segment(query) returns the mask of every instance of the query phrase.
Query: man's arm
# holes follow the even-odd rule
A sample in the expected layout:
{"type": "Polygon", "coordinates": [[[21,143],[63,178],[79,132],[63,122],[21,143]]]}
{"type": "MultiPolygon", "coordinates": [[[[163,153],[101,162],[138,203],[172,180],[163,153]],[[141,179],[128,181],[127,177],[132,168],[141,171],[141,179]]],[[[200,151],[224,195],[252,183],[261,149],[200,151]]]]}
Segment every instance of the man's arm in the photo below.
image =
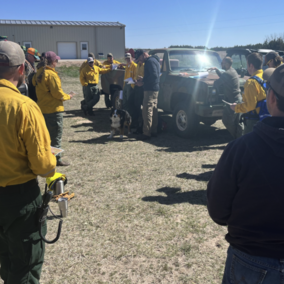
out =
{"type": "Polygon", "coordinates": [[[24,144],[27,151],[28,158],[29,162],[28,165],[35,175],[38,175],[44,177],[52,177],[55,172],[56,162],[56,158],[51,152],[51,142],[49,132],[48,132],[44,118],[38,106],[34,103],[23,104],[17,118],[17,124],[18,134],[24,144]]]}
{"type": "Polygon", "coordinates": [[[239,104],[236,105],[234,110],[236,114],[237,113],[246,113],[255,109],[256,109],[257,99],[257,90],[253,82],[248,82],[245,84],[247,84],[244,89],[244,93],[242,97],[243,103],[239,104]]]}
{"type": "Polygon", "coordinates": [[[99,69],[99,74],[105,74],[113,70],[110,68],[103,69],[98,67],[99,69]]]}
{"type": "Polygon", "coordinates": [[[231,214],[232,204],[235,196],[237,192],[238,188],[237,184],[238,180],[237,176],[238,172],[238,167],[236,159],[237,158],[236,145],[238,143],[232,142],[227,146],[222,155],[208,184],[207,189],[207,205],[209,214],[213,221],[220,225],[227,225],[227,222],[231,214]]]}
{"type": "Polygon", "coordinates": [[[85,74],[84,69],[83,69],[80,74],[80,81],[82,86],[87,86],[88,84],[88,83],[85,78],[85,74]]]}
{"type": "Polygon", "coordinates": [[[67,94],[63,92],[61,85],[61,83],[59,77],[56,77],[58,78],[51,76],[53,77],[49,77],[49,81],[48,81],[51,95],[55,98],[59,100],[66,101],[71,99],[70,95],[67,94]]]}

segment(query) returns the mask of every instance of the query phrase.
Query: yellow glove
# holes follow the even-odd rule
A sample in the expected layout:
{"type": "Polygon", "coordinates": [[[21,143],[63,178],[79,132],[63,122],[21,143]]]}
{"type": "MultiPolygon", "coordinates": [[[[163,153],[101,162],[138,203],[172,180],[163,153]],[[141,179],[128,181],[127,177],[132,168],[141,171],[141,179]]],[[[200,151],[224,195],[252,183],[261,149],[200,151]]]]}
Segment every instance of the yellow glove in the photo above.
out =
{"type": "Polygon", "coordinates": [[[62,180],[64,181],[64,185],[66,185],[67,181],[67,179],[65,175],[60,173],[56,172],[53,177],[50,177],[46,178],[46,183],[51,191],[52,190],[53,190],[54,185],[55,185],[58,180],[62,180]]]}

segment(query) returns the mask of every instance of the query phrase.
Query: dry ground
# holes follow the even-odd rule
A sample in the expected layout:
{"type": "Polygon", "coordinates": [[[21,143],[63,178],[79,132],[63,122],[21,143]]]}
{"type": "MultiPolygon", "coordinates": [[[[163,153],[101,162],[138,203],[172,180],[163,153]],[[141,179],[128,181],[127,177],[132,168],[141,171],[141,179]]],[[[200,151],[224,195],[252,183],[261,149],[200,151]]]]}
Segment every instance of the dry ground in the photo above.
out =
{"type": "MultiPolygon", "coordinates": [[[[77,78],[62,77],[62,85],[66,93],[74,89],[78,94],[75,99],[65,103],[64,128],[62,148],[66,150],[64,159],[71,162],[71,166],[57,169],[69,177],[66,189],[76,194],[75,198],[69,202],[69,217],[64,219],[61,238],[55,245],[46,245],[46,253],[41,282],[45,284],[58,283],[78,284],[85,283],[130,283],[197,283],[204,284],[221,282],[228,243],[223,239],[227,229],[213,223],[208,215],[206,207],[206,185],[225,146],[230,141],[230,137],[220,121],[211,127],[201,125],[199,135],[193,139],[182,139],[173,134],[171,124],[171,117],[159,112],[169,126],[169,131],[147,142],[140,142],[132,138],[108,140],[109,130],[109,110],[105,109],[102,97],[95,111],[96,116],[90,120],[84,116],[79,107],[82,96],[82,89],[77,78]]],[[[48,220],[48,238],[53,238],[57,227],[57,220],[48,220]]],[[[58,214],[57,204],[53,203],[52,208],[58,214]]],[[[44,180],[41,178],[41,188],[44,189],[44,180]]]]}

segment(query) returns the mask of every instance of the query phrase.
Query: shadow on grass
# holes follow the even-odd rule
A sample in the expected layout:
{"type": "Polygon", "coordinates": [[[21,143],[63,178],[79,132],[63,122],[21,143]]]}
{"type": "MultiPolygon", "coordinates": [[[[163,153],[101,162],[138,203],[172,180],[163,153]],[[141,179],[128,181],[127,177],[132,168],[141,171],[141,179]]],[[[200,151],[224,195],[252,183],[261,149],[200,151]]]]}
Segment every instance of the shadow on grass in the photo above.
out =
{"type": "MultiPolygon", "coordinates": [[[[232,140],[232,139],[229,133],[226,129],[222,129],[212,126],[210,127],[200,123],[198,133],[196,137],[187,139],[179,137],[175,134],[172,125],[172,117],[160,112],[159,115],[168,125],[168,131],[160,133],[157,138],[153,138],[144,142],[152,145],[156,147],[156,151],[165,152],[189,152],[211,150],[225,150],[225,145],[232,140]]],[[[81,110],[66,111],[66,118],[80,116],[84,119],[90,120],[93,122],[84,122],[70,126],[79,130],[74,132],[88,132],[93,131],[99,133],[105,133],[110,131],[110,124],[109,117],[110,109],[95,109],[95,116],[91,117],[85,116],[81,110]],[[84,127],[90,127],[87,129],[84,127]]],[[[85,140],[71,141],[69,142],[86,143],[98,143],[105,144],[106,137],[105,135],[98,138],[85,140]]],[[[132,135],[128,138],[124,138],[123,141],[127,140],[132,142],[137,141],[135,135],[132,135]]]]}
{"type": "Polygon", "coordinates": [[[95,138],[84,140],[71,140],[68,142],[72,143],[76,143],[93,144],[104,144],[115,143],[132,142],[137,142],[137,140],[135,139],[130,138],[126,136],[125,135],[123,139],[120,139],[119,135],[115,136],[111,139],[108,139],[108,138],[110,134],[106,134],[108,135],[101,136],[97,138],[95,138]]]}
{"type": "Polygon", "coordinates": [[[215,169],[215,168],[217,164],[205,164],[201,166],[203,167],[201,168],[211,168],[215,169]]]}
{"type": "Polygon", "coordinates": [[[179,192],[182,190],[179,188],[164,187],[157,190],[155,191],[164,193],[168,196],[160,196],[162,195],[154,196],[147,196],[142,198],[143,201],[148,202],[157,202],[161,204],[168,205],[178,204],[183,203],[187,203],[199,205],[205,205],[207,204],[206,197],[206,191],[204,190],[196,190],[184,192],[179,192]]]}
{"type": "Polygon", "coordinates": [[[186,173],[184,173],[176,175],[176,177],[186,179],[192,179],[198,181],[209,181],[214,171],[211,171],[203,173],[197,175],[186,173]]]}

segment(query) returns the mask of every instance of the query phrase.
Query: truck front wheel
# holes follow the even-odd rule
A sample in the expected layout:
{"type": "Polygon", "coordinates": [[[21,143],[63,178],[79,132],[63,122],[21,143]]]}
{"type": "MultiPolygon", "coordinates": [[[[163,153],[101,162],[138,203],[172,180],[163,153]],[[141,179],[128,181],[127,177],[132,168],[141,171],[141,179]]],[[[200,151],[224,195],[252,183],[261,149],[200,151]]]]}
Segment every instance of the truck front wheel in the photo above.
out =
{"type": "Polygon", "coordinates": [[[195,114],[194,109],[189,106],[186,106],[185,102],[181,102],[176,105],[176,106],[173,113],[174,124],[174,128],[177,135],[181,137],[192,137],[196,135],[199,123],[199,120],[197,115],[195,114]]]}

